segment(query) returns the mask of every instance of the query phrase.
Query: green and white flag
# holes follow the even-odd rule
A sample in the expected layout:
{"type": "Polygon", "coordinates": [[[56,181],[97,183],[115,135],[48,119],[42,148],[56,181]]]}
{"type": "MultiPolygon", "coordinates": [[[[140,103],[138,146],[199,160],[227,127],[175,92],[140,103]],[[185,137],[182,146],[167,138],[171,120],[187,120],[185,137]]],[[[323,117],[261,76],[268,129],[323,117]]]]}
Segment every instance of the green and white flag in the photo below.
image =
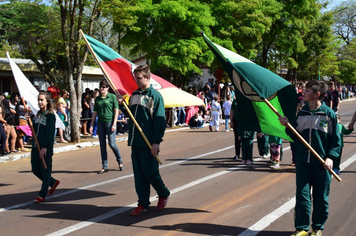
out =
{"type": "Polygon", "coordinates": [[[235,87],[235,95],[238,102],[239,121],[244,130],[249,131],[256,131],[290,140],[291,140],[285,131],[285,127],[280,124],[277,114],[264,102],[264,99],[268,100],[279,113],[283,116],[287,116],[291,124],[294,123],[296,115],[296,91],[293,85],[276,74],[229,50],[214,43],[203,33],[201,34],[209,47],[221,63],[231,79],[235,87]]]}

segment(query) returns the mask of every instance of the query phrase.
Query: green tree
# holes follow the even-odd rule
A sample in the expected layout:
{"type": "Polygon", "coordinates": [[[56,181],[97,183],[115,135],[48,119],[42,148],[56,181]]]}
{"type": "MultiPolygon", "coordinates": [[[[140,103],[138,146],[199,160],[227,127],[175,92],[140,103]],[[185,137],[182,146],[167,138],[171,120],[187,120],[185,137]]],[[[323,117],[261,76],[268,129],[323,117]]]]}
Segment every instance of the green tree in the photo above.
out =
{"type": "Polygon", "coordinates": [[[88,35],[92,35],[94,19],[99,15],[98,6],[101,0],[91,1],[83,0],[79,1],[75,0],[59,0],[49,5],[40,4],[36,1],[12,2],[8,4],[0,5],[1,36],[11,44],[16,44],[19,48],[21,54],[35,62],[47,81],[51,80],[55,80],[57,84],[64,84],[71,94],[71,136],[73,142],[80,142],[79,126],[81,107],[82,89],[81,85],[83,67],[88,55],[88,49],[82,40],[81,42],[78,30],[83,29],[88,35]]]}
{"type": "MultiPolygon", "coordinates": [[[[103,0],[100,7],[103,18],[106,23],[106,27],[105,27],[108,32],[101,34],[101,37],[97,37],[97,39],[114,49],[117,49],[118,53],[127,58],[131,57],[129,50],[133,45],[129,45],[125,46],[121,45],[120,40],[125,33],[127,27],[133,25],[136,21],[136,16],[131,14],[139,8],[136,3],[136,1],[128,0],[103,0]],[[112,37],[108,37],[109,34],[112,37]]],[[[96,35],[94,33],[94,38],[96,35]]]]}
{"type": "Polygon", "coordinates": [[[268,33],[275,17],[278,17],[278,14],[281,9],[281,4],[274,0],[241,0],[237,1],[225,0],[202,0],[201,2],[209,3],[210,8],[213,16],[217,22],[214,26],[211,27],[212,35],[217,38],[223,40],[225,44],[231,44],[239,54],[250,59],[255,58],[258,52],[258,45],[263,41],[263,35],[268,33]]]}
{"type": "Polygon", "coordinates": [[[284,1],[280,2],[282,7],[280,11],[275,13],[272,24],[269,31],[263,35],[263,42],[260,46],[261,53],[256,61],[263,66],[275,72],[279,68],[288,68],[287,79],[295,82],[297,79],[297,71],[299,67],[298,59],[304,59],[299,56],[308,50],[304,42],[305,37],[310,30],[311,25],[314,25],[318,18],[320,11],[321,5],[312,0],[305,0],[303,1],[294,0],[290,1],[284,1]]]}
{"type": "MultiPolygon", "coordinates": [[[[209,26],[216,24],[212,16],[211,18],[209,7],[205,4],[201,4],[198,0],[190,1],[180,0],[174,1],[168,0],[153,2],[153,4],[149,1],[139,1],[137,9],[132,10],[132,15],[137,17],[136,23],[126,29],[125,34],[120,42],[125,45],[134,45],[130,53],[135,54],[142,52],[145,56],[153,71],[158,70],[158,73],[166,79],[176,84],[181,83],[185,83],[184,76],[193,73],[201,74],[200,66],[210,64],[213,59],[212,54],[207,48],[199,33],[200,31],[209,32],[209,26]]],[[[116,25],[121,23],[115,20],[116,25]]]]}
{"type": "Polygon", "coordinates": [[[347,83],[354,84],[356,81],[356,17],[356,2],[350,0],[344,2],[338,6],[335,7],[332,11],[334,17],[335,23],[333,26],[334,33],[336,34],[341,41],[339,44],[339,48],[338,57],[340,74],[336,77],[340,83],[347,83]]]}
{"type": "Polygon", "coordinates": [[[3,40],[0,40],[0,56],[6,57],[5,56],[6,52],[9,52],[10,56],[14,58],[24,58],[23,56],[19,51],[18,47],[15,45],[10,45],[7,41],[3,40]]]}
{"type": "Polygon", "coordinates": [[[351,43],[352,39],[356,36],[356,2],[353,0],[343,1],[340,5],[336,6],[333,10],[333,13],[335,21],[335,23],[333,27],[335,34],[341,37],[347,44],[351,43]]]}
{"type": "Polygon", "coordinates": [[[82,73],[84,64],[88,56],[88,50],[81,37],[79,31],[81,28],[88,35],[92,35],[93,31],[94,20],[98,17],[100,0],[88,1],[90,0],[59,0],[57,1],[60,11],[60,17],[61,21],[60,28],[61,32],[60,33],[61,46],[63,50],[64,65],[63,70],[69,87],[71,107],[71,114],[70,118],[71,128],[71,139],[75,142],[80,142],[80,136],[79,127],[82,96],[82,73]]]}
{"type": "Polygon", "coordinates": [[[312,78],[317,79],[322,76],[327,76],[331,77],[339,74],[337,59],[337,52],[336,47],[338,46],[334,43],[335,37],[332,32],[331,28],[333,23],[332,12],[326,12],[319,16],[319,18],[312,24],[308,26],[308,29],[305,33],[303,37],[303,42],[307,50],[298,54],[298,67],[297,72],[299,80],[308,80],[312,78]]]}
{"type": "Polygon", "coordinates": [[[340,73],[338,77],[339,78],[339,82],[343,83],[354,84],[356,83],[356,39],[354,38],[348,43],[350,44],[344,44],[340,49],[339,58],[338,56],[340,73]]]}
{"type": "Polygon", "coordinates": [[[60,33],[58,25],[60,23],[57,10],[52,7],[36,3],[26,2],[19,2],[15,1],[10,3],[0,5],[0,31],[1,39],[7,42],[11,45],[16,45],[23,58],[31,59],[42,73],[46,80],[47,81],[53,80],[58,82],[58,77],[63,79],[63,75],[60,69],[63,62],[62,54],[57,52],[62,48],[59,43],[58,36],[60,33]]]}

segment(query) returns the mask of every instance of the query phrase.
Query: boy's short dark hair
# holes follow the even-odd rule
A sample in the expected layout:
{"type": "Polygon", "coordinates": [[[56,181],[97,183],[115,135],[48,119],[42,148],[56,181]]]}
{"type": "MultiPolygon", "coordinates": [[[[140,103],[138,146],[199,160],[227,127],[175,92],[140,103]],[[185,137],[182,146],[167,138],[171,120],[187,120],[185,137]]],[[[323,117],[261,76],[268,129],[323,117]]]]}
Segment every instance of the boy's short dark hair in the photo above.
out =
{"type": "Polygon", "coordinates": [[[149,65],[142,65],[138,66],[138,67],[134,69],[133,74],[136,75],[136,73],[142,73],[143,77],[148,78],[150,78],[150,69],[149,65]]]}
{"type": "Polygon", "coordinates": [[[319,100],[322,100],[327,92],[328,88],[328,86],[324,81],[316,80],[311,80],[304,86],[307,88],[309,88],[313,90],[313,93],[320,92],[319,100]]]}
{"type": "Polygon", "coordinates": [[[105,80],[100,81],[99,87],[100,86],[104,86],[109,87],[109,82],[108,84],[107,80],[103,79],[105,80]]]}

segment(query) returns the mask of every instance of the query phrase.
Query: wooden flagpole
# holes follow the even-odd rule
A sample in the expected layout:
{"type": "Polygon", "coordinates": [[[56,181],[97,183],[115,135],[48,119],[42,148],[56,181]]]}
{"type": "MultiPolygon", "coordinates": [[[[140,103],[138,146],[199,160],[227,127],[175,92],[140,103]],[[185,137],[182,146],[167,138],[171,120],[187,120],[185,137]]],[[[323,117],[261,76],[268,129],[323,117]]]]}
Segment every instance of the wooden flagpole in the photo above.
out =
{"type": "MultiPolygon", "coordinates": [[[[286,125],[297,137],[312,153],[324,166],[325,162],[320,156],[305,140],[294,128],[290,123],[286,123],[288,124],[286,125]]],[[[264,101],[274,112],[279,118],[282,118],[281,114],[279,113],[267,99],[264,99],[264,101]]],[[[343,180],[331,169],[329,169],[329,172],[340,182],[343,180]]]]}
{"type": "MultiPolygon", "coordinates": [[[[28,117],[28,122],[32,132],[32,136],[35,140],[36,144],[39,154],[40,154],[40,149],[41,149],[36,135],[35,132],[32,122],[30,117],[28,117]]],[[[44,169],[47,169],[47,166],[43,157],[41,158],[40,156],[40,158],[42,161],[42,163],[44,167],[44,169]]],[[[21,97],[21,99],[25,109],[27,109],[26,106],[26,104],[23,97],[21,97]]]]}
{"type": "MultiPolygon", "coordinates": [[[[90,45],[81,29],[79,29],[79,31],[87,45],[97,63],[100,67],[111,87],[114,91],[116,95],[119,95],[119,93],[117,89],[113,83],[105,70],[102,66],[94,51],[93,50],[90,45]]],[[[152,149],[152,146],[143,132],[140,126],[135,119],[125,101],[123,101],[123,104],[130,117],[134,123],[136,127],[139,131],[149,148],[152,149]]],[[[162,163],[157,154],[156,157],[157,160],[159,164],[163,164],[162,163]]]]}

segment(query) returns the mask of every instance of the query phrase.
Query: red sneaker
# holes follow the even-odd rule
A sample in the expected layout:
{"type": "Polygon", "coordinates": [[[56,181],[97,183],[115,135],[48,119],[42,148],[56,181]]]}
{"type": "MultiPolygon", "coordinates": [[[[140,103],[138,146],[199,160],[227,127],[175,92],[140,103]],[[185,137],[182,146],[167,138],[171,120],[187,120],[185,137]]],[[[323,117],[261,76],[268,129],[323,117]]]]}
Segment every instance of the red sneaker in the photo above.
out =
{"type": "Polygon", "coordinates": [[[164,198],[160,197],[159,198],[157,206],[157,210],[161,210],[164,209],[167,204],[168,200],[168,197],[164,198]]]}
{"type": "Polygon", "coordinates": [[[45,201],[45,196],[44,198],[37,196],[39,197],[35,197],[37,198],[33,201],[36,203],[40,203],[45,201]]]}
{"type": "Polygon", "coordinates": [[[132,211],[131,211],[130,215],[135,216],[140,215],[140,214],[148,211],[149,210],[145,208],[141,205],[139,205],[132,211]]]}
{"type": "Polygon", "coordinates": [[[52,195],[54,192],[56,188],[60,183],[60,181],[58,180],[56,180],[55,184],[52,186],[48,193],[48,195],[52,195]]]}

